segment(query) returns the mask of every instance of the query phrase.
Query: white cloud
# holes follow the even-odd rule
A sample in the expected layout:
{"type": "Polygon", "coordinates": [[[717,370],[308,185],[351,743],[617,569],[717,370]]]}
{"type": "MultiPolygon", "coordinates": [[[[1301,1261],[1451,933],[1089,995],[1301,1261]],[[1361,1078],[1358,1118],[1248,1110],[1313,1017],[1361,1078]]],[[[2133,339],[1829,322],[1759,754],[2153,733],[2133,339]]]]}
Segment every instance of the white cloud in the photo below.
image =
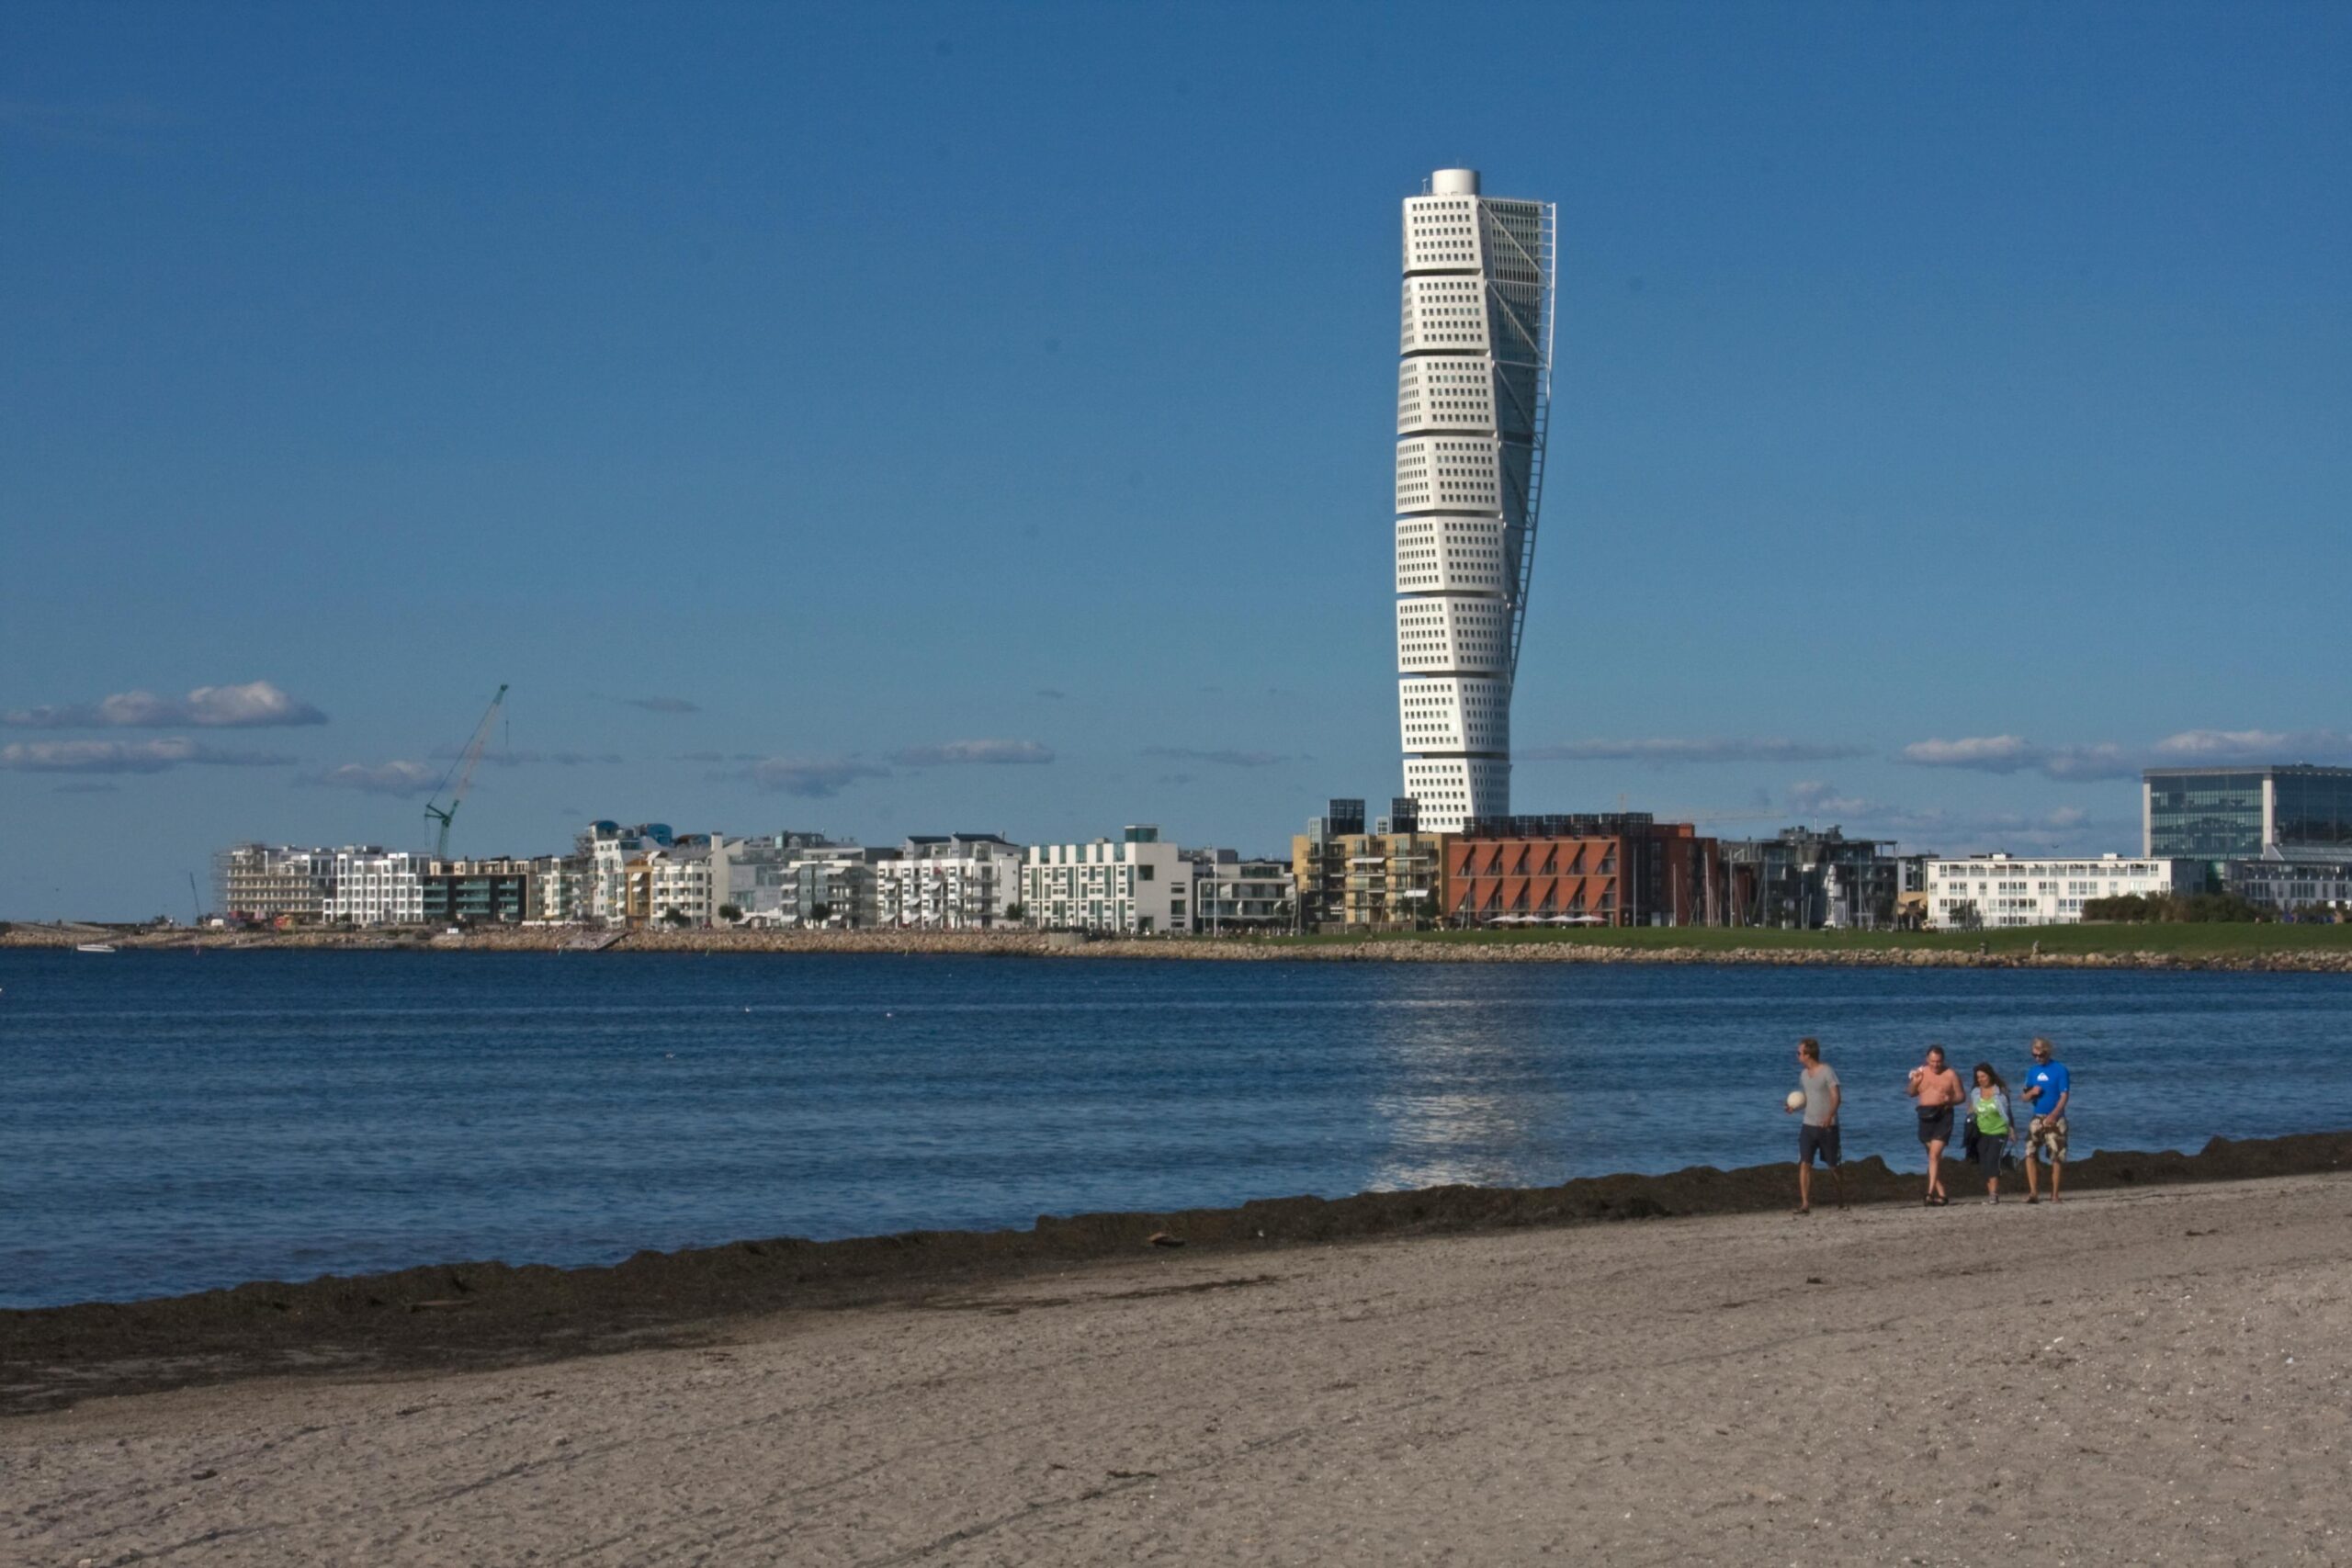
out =
{"type": "Polygon", "coordinates": [[[1901,752],[1901,760],[1921,766],[1947,767],[2005,773],[2037,766],[2045,752],[2018,736],[2004,735],[1948,740],[1936,739],[1907,744],[1901,752]]]}
{"type": "Polygon", "coordinates": [[[857,780],[890,776],[887,768],[849,759],[805,760],[771,758],[752,760],[745,773],[759,788],[805,798],[830,798],[857,780]]]}
{"type": "Polygon", "coordinates": [[[265,766],[290,764],[295,758],[272,753],[218,748],[182,737],[141,741],[81,740],[17,742],[0,748],[0,771],[97,773],[155,773],[181,765],[265,766]]]}
{"type": "Polygon", "coordinates": [[[2129,847],[2093,842],[2106,827],[2080,807],[2064,806],[2038,813],[1955,811],[1942,807],[1911,807],[1842,793],[1826,781],[1804,781],[1789,787],[1782,805],[1791,815],[1816,827],[1836,825],[1860,836],[1896,839],[1909,848],[1931,848],[1945,854],[2011,848],[2075,852],[2094,848],[2129,847]]]}
{"type": "MultiPolygon", "coordinates": [[[[618,765],[627,760],[618,753],[587,753],[572,751],[542,752],[531,750],[485,750],[481,761],[498,766],[522,766],[547,764],[568,767],[588,765],[618,765]]],[[[463,748],[445,744],[435,749],[431,755],[435,759],[455,760],[463,755],[463,748]]],[[[716,754],[710,754],[709,760],[717,760],[716,754]]]]}
{"type": "Polygon", "coordinates": [[[2132,777],[2143,764],[2140,757],[2112,743],[2046,747],[2012,734],[1999,736],[1924,740],[1904,747],[1898,759],[1912,765],[1974,771],[2006,775],[2031,770],[2057,781],[2090,781],[2132,777]]]}
{"type": "Polygon", "coordinates": [[[1525,761],[1630,761],[1662,766],[1693,763],[1746,762],[1802,762],[1841,760],[1867,755],[1867,749],[1838,743],[1796,741],[1783,738],[1698,738],[1597,739],[1527,748],[1519,754],[1525,761]]]}
{"type": "Polygon", "coordinates": [[[320,785],[408,798],[429,792],[442,777],[445,771],[423,762],[398,760],[377,764],[347,763],[311,776],[306,782],[320,785]]]}
{"type": "Polygon", "coordinates": [[[1187,748],[1154,746],[1142,749],[1142,755],[1158,758],[1211,763],[1222,766],[1250,768],[1272,766],[1290,761],[1286,755],[1264,751],[1230,749],[1204,750],[1187,748]]]}
{"type": "Polygon", "coordinates": [[[112,694],[96,703],[36,707],[0,714],[0,724],[17,727],[62,728],[200,727],[205,728],[254,728],[305,726],[327,723],[326,714],[265,681],[238,685],[196,687],[182,697],[166,697],[142,690],[112,694]]]}
{"type": "Polygon", "coordinates": [[[1054,750],[1033,739],[962,739],[906,748],[891,754],[890,761],[897,765],[912,768],[968,764],[1045,764],[1055,761],[1054,750]]]}
{"type": "Polygon", "coordinates": [[[2252,729],[2233,731],[2197,729],[2178,733],[2159,741],[2154,749],[2156,758],[2166,764],[2193,766],[2204,763],[2278,763],[2341,759],[2352,755],[2352,735],[2328,729],[2280,732],[2252,729]]]}
{"type": "Polygon", "coordinates": [[[1787,809],[1800,816],[1848,816],[1860,818],[1883,813],[1886,808],[1864,797],[1838,794],[1834,784],[1822,781],[1801,781],[1791,785],[1786,794],[1787,809]]]}

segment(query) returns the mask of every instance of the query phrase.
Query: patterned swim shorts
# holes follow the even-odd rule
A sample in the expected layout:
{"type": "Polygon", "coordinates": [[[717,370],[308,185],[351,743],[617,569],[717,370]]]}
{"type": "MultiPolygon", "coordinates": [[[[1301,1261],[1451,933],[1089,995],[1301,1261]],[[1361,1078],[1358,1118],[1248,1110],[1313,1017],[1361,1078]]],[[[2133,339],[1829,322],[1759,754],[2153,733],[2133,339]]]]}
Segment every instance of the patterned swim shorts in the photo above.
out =
{"type": "Polygon", "coordinates": [[[2041,1156],[2052,1163],[2064,1163],[2066,1154],[2067,1134],[2067,1120],[2063,1117],[2033,1117],[2030,1123],[2026,1143],[2027,1157],[2041,1156]]]}

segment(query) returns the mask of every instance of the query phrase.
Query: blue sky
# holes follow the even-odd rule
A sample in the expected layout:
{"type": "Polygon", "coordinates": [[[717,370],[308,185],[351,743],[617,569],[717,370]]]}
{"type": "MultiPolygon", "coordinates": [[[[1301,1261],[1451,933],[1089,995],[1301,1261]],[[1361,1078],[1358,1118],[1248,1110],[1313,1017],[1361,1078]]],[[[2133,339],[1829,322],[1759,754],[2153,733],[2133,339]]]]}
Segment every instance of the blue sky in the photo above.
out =
{"type": "Polygon", "coordinates": [[[1480,166],[1490,192],[1556,199],[1563,240],[1555,449],[1515,715],[1519,807],[1699,813],[1729,834],[1832,820],[1929,849],[2136,846],[2136,769],[2154,757],[2351,755],[2339,587],[2352,563],[2352,12],[2332,6],[162,7],[27,5],[0,15],[0,916],[184,909],[186,872],[227,840],[424,842],[423,795],[502,681],[511,716],[459,823],[460,851],[546,852],[590,817],[861,836],[979,828],[1035,840],[1158,820],[1175,838],[1272,850],[1334,793],[1385,798],[1397,787],[1389,573],[1397,205],[1433,166],[1480,166]]]}

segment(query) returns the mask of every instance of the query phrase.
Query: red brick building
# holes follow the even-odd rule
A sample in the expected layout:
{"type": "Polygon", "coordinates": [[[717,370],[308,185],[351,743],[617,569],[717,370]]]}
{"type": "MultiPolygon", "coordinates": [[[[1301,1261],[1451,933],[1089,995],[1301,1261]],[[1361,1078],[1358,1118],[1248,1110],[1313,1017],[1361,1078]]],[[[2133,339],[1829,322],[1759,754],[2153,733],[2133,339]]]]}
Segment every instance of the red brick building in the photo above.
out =
{"type": "Polygon", "coordinates": [[[1690,925],[1724,923],[1728,901],[1717,840],[1699,835],[1691,823],[1656,823],[1645,812],[1586,816],[1515,817],[1471,821],[1446,843],[1440,900],[1447,926],[1503,927],[1535,925],[1690,925]]]}

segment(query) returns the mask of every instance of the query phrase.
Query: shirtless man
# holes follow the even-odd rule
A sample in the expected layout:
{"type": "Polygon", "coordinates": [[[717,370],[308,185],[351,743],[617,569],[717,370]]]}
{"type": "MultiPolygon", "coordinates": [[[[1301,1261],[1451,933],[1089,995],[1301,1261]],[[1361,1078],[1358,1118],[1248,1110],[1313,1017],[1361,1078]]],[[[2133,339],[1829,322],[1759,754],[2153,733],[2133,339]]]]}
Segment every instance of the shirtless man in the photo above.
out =
{"type": "Polygon", "coordinates": [[[1919,1140],[1928,1151],[1927,1193],[1923,1201],[1928,1206],[1944,1206],[1948,1201],[1940,1177],[1940,1158],[1953,1134],[1954,1111],[1965,1094],[1959,1076],[1948,1066],[1941,1045],[1929,1045],[1923,1065],[1910,1071],[1905,1093],[1917,1101],[1919,1140]]]}

